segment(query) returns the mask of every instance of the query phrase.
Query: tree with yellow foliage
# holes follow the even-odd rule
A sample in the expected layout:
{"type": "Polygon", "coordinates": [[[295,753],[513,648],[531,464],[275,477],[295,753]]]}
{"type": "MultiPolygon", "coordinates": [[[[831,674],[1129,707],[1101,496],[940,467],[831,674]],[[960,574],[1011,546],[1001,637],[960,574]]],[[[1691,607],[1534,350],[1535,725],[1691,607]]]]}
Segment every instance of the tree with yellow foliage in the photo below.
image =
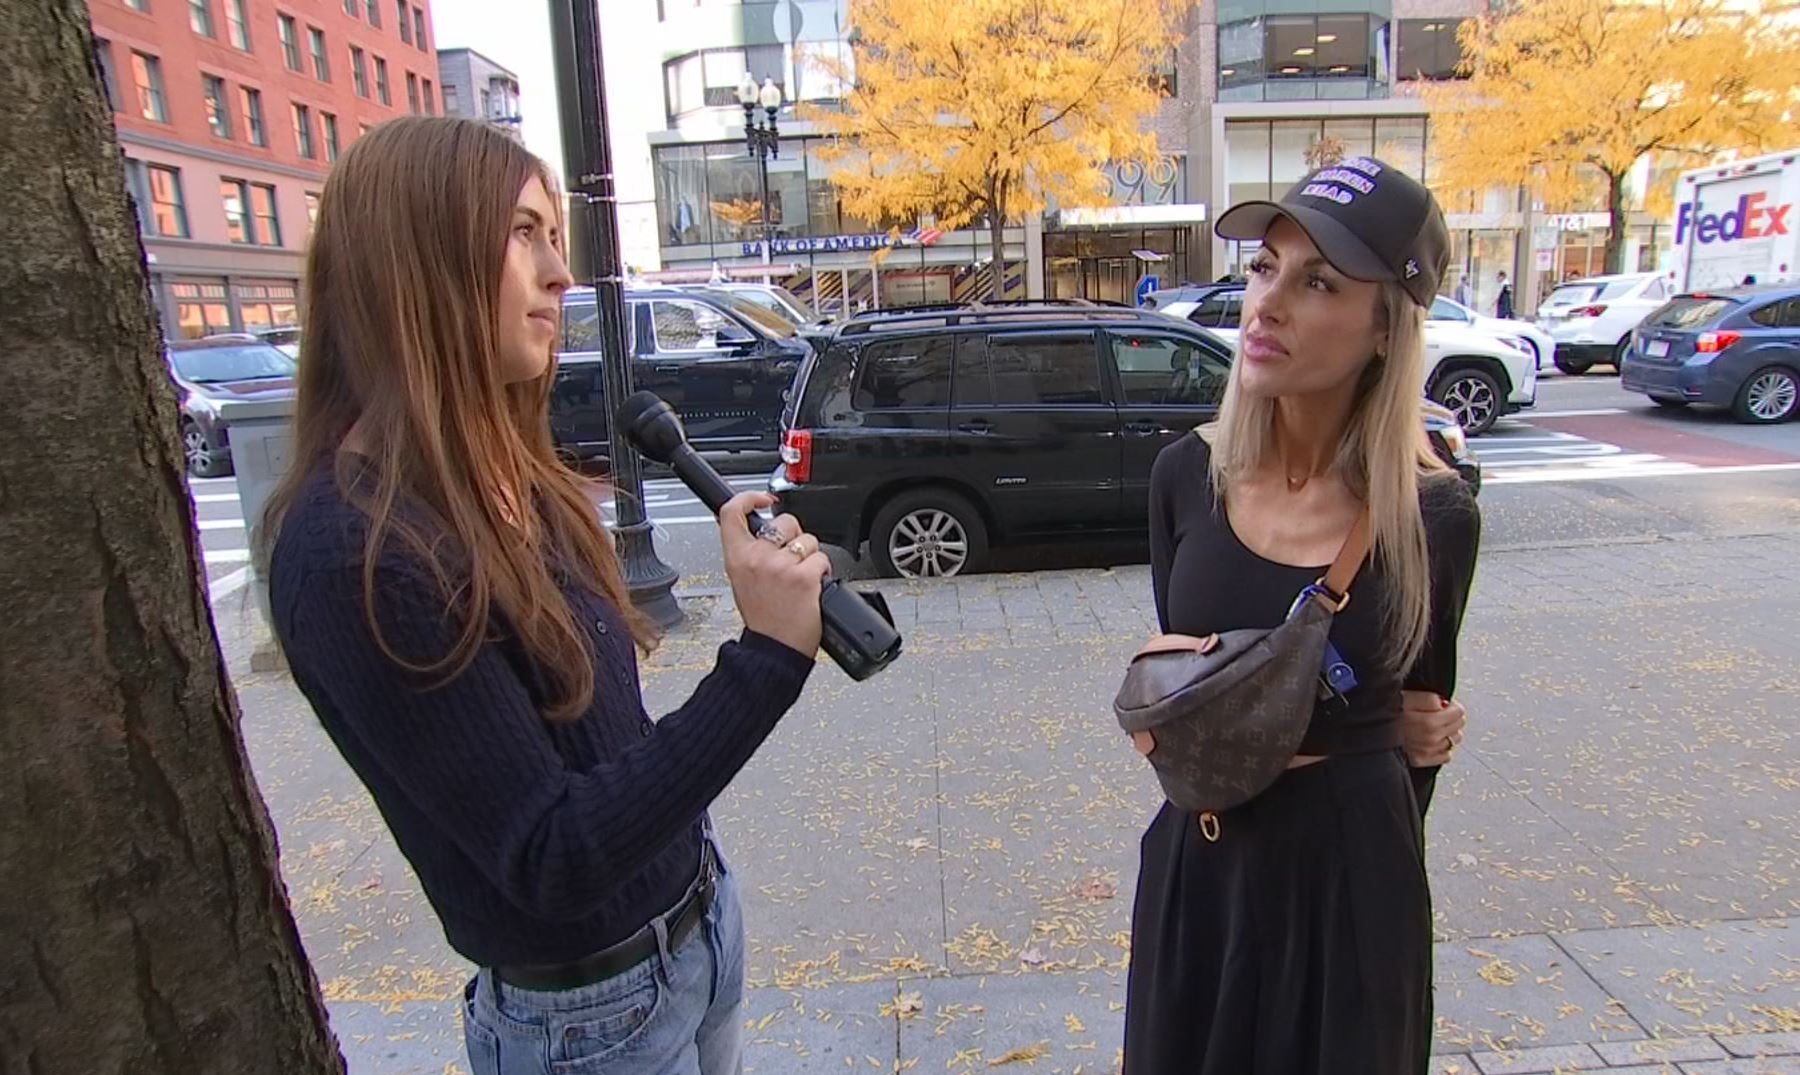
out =
{"type": "Polygon", "coordinates": [[[832,178],[846,211],[870,221],[933,214],[942,229],[956,229],[986,218],[992,243],[994,295],[1004,292],[1003,227],[1055,203],[1065,206],[1095,204],[1107,196],[1107,163],[1150,163],[1157,155],[1155,136],[1144,128],[1161,103],[1157,74],[1171,56],[1179,0],[852,0],[853,65],[825,57],[808,58],[847,87],[841,111],[809,107],[802,115],[834,138],[820,153],[834,166],[832,178]]]}
{"type": "Polygon", "coordinates": [[[1441,194],[1472,195],[1497,186],[1525,187],[1547,203],[1564,205],[1603,197],[1612,221],[1605,259],[1608,272],[1621,272],[1630,173],[1647,154],[1666,177],[1670,163],[1700,166],[1721,150],[1763,151],[1794,144],[1796,137],[1796,72],[1800,70],[1800,34],[1793,12],[1766,11],[1754,0],[1514,0],[1501,13],[1470,20],[1460,34],[1467,80],[1427,89],[1434,110],[1432,184],[1441,194]]]}

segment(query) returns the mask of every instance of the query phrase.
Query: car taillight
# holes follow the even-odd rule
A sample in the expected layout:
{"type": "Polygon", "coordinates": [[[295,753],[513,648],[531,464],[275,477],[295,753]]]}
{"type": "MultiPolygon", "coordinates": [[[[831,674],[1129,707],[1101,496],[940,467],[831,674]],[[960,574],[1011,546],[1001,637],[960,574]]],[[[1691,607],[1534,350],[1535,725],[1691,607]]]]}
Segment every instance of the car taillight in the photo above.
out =
{"type": "Polygon", "coordinates": [[[1570,313],[1571,317],[1601,317],[1605,312],[1607,308],[1603,303],[1575,308],[1570,313]]]}
{"type": "Polygon", "coordinates": [[[784,430],[781,441],[780,457],[784,465],[787,479],[796,484],[806,484],[810,479],[812,459],[813,437],[812,430],[784,430]]]}
{"type": "Polygon", "coordinates": [[[1696,342],[1696,353],[1714,354],[1723,352],[1741,340],[1743,334],[1733,331],[1719,331],[1701,333],[1696,342]]]}

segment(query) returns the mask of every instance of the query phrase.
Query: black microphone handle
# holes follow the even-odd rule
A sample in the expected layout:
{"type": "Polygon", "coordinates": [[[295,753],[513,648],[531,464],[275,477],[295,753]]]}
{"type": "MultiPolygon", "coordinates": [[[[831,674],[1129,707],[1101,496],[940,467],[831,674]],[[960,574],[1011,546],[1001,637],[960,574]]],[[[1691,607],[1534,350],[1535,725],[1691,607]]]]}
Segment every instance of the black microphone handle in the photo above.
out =
{"type": "MultiPolygon", "coordinates": [[[[674,451],[670,464],[678,477],[716,516],[736,492],[722,477],[689,443],[683,442],[674,451]]],[[[758,535],[773,522],[766,515],[755,511],[748,513],[747,522],[753,535],[758,535]]]]}

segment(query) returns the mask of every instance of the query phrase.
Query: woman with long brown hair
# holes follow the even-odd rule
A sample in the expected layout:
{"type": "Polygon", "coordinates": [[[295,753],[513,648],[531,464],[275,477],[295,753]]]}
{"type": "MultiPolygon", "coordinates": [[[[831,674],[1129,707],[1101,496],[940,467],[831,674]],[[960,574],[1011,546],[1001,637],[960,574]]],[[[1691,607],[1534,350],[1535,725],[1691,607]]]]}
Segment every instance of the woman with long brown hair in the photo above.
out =
{"type": "MultiPolygon", "coordinates": [[[[1312,710],[1297,754],[1269,787],[1232,809],[1187,814],[1166,801],[1144,835],[1133,923],[1124,1051],[1125,1075],[1423,1075],[1431,1042],[1431,925],[1419,802],[1428,777],[1461,740],[1464,715],[1454,700],[1457,642],[1477,551],[1481,522],[1471,493],[1431,450],[1421,421],[1424,317],[1447,265],[1448,235],[1439,205],[1421,184],[1377,159],[1355,158],[1308,175],[1278,202],[1245,203],[1219,218],[1220,237],[1259,244],[1249,264],[1240,342],[1216,424],[1161,451],[1152,473],[1150,531],[1154,598],[1163,631],[1195,636],[1276,626],[1343,551],[1372,549],[1331,624],[1330,641],[1359,682],[1312,710]]],[[[1155,758],[1155,736],[1139,731],[1137,747],[1155,758]]]]}
{"type": "Polygon", "coordinates": [[[470,120],[414,118],[381,125],[350,148],[327,181],[309,251],[293,469],[274,498],[264,528],[272,619],[297,683],[382,812],[457,950],[481,968],[465,992],[464,1031],[475,1075],[586,1071],[726,1075],[739,1069],[744,940],[735,880],[708,825],[706,810],[800,695],[820,639],[818,594],[829,563],[790,515],[778,518],[779,545],[751,536],[744,515],[774,502],[767,494],[742,494],[720,513],[724,562],[745,627],[684,706],[655,722],[644,711],[635,658],[652,639],[628,601],[621,570],[584,481],[556,460],[546,420],[563,291],[568,287],[555,185],[544,165],[498,129],[470,120]]]}

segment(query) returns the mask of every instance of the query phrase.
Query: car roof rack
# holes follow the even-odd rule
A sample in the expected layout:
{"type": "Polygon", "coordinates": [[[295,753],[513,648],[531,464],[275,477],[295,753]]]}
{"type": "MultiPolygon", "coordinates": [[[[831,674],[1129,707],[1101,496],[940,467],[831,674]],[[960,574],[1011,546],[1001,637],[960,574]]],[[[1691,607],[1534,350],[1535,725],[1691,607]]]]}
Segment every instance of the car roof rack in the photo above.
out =
{"type": "Polygon", "coordinates": [[[855,335],[920,328],[1002,323],[1030,318],[1079,322],[1097,320],[1140,320],[1146,315],[1140,310],[1117,304],[1103,304],[1084,299],[1060,299],[989,300],[960,303],[934,303],[867,311],[855,315],[838,325],[838,335],[855,335]]]}

